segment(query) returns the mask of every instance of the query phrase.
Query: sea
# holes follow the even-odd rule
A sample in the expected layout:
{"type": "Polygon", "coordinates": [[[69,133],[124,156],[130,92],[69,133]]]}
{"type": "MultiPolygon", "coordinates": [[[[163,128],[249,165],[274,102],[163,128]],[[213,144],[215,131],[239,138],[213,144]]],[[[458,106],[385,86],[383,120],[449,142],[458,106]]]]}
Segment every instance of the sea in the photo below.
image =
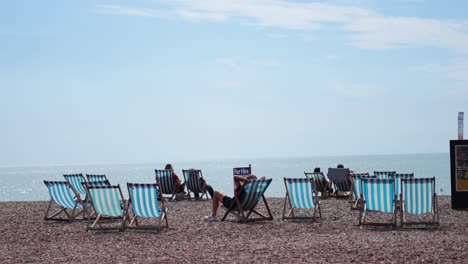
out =
{"type": "MultiPolygon", "coordinates": [[[[183,181],[182,169],[196,168],[201,170],[206,181],[216,190],[222,191],[228,195],[232,195],[233,189],[233,181],[232,176],[234,167],[243,167],[251,164],[253,174],[273,179],[272,183],[266,193],[267,197],[285,197],[284,177],[293,178],[299,178],[304,177],[304,172],[311,172],[318,166],[326,176],[327,169],[342,164],[358,173],[393,170],[399,173],[414,173],[419,178],[436,176],[436,188],[438,195],[450,195],[450,153],[437,153],[433,154],[374,155],[347,156],[305,157],[249,159],[224,159],[205,161],[191,161],[171,162],[176,173],[183,181]]],[[[77,173],[90,174],[105,174],[112,184],[120,184],[123,194],[127,197],[126,182],[149,183],[154,182],[155,176],[154,169],[163,169],[167,161],[144,164],[117,164],[26,166],[6,166],[0,167],[0,201],[44,201],[50,199],[43,181],[48,180],[64,181],[63,174],[73,174],[77,173]]]]}

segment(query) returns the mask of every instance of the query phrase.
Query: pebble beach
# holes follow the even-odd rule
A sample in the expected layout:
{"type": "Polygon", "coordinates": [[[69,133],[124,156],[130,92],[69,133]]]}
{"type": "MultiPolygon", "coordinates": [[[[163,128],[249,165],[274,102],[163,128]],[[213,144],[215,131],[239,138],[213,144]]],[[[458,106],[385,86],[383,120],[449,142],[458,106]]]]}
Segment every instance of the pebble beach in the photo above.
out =
{"type": "MultiPolygon", "coordinates": [[[[48,202],[44,201],[30,202],[1,202],[0,263],[174,263],[179,262],[202,263],[344,263],[355,262],[382,263],[422,262],[427,263],[466,263],[468,259],[468,211],[451,209],[450,196],[442,196],[438,198],[440,217],[440,227],[434,230],[410,229],[397,227],[397,229],[365,227],[361,229],[358,225],[358,210],[351,210],[348,200],[332,198],[320,200],[322,217],[314,221],[282,220],[284,198],[267,198],[274,220],[250,223],[238,223],[234,217],[229,216],[226,221],[207,222],[203,217],[211,211],[211,201],[191,201],[167,202],[169,226],[156,233],[128,231],[118,232],[86,232],[86,221],[63,222],[43,221],[48,202]]],[[[218,218],[226,211],[220,208],[218,218]]],[[[263,203],[259,203],[259,209],[264,207],[263,203]]]]}

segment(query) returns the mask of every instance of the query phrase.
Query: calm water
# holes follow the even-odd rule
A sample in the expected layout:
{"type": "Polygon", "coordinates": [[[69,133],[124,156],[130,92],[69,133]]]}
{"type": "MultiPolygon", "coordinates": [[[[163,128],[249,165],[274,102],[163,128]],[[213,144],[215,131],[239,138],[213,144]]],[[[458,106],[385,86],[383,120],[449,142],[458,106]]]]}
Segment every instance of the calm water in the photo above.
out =
{"type": "MultiPolygon", "coordinates": [[[[175,171],[183,180],[182,169],[195,168],[202,169],[203,174],[208,183],[212,185],[215,190],[220,190],[232,195],[232,168],[252,164],[253,173],[260,176],[264,175],[274,179],[266,194],[270,197],[284,197],[285,189],[282,177],[304,177],[304,171],[312,171],[314,167],[321,167],[322,171],[326,172],[328,167],[336,167],[337,164],[341,163],[357,172],[367,172],[372,173],[376,170],[395,170],[401,173],[415,172],[415,177],[436,177],[436,186],[438,194],[450,195],[450,158],[448,153],[436,154],[381,155],[364,156],[320,157],[298,158],[285,158],[246,160],[233,160],[173,163],[175,171]]],[[[0,168],[1,187],[0,192],[0,201],[14,201],[49,200],[48,193],[42,180],[64,180],[62,175],[74,173],[106,174],[112,184],[120,184],[125,195],[126,182],[154,182],[154,168],[164,168],[165,163],[155,163],[153,164],[113,165],[50,166],[24,167],[4,167],[0,168]]]]}

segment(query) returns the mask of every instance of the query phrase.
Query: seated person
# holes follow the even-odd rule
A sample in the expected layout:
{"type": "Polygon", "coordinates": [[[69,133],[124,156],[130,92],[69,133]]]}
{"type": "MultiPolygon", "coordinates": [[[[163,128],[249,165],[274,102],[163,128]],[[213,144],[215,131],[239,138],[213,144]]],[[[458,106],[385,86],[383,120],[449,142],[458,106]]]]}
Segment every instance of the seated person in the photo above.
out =
{"type": "MultiPolygon", "coordinates": [[[[200,177],[200,179],[199,177],[200,183],[203,187],[203,184],[206,184],[206,189],[207,191],[210,195],[213,200],[214,191],[211,185],[208,185],[204,179],[200,177]]],[[[199,197],[199,193],[195,193],[194,191],[194,196],[197,200],[199,197]]],[[[195,169],[190,169],[190,172],[188,173],[193,173],[191,172],[195,169]]]]}
{"type": "Polygon", "coordinates": [[[175,172],[174,173],[173,167],[172,165],[168,163],[165,167],[165,170],[172,170],[173,172],[172,177],[173,175],[173,179],[175,186],[175,192],[178,193],[184,193],[185,185],[185,183],[181,183],[180,179],[179,178],[175,172]]]}
{"type": "MultiPolygon", "coordinates": [[[[351,187],[353,184],[353,175],[354,171],[353,171],[350,169],[349,168],[348,181],[351,187]]],[[[345,168],[343,164],[339,164],[338,163],[337,168],[345,168]]]]}
{"type": "MultiPolygon", "coordinates": [[[[216,217],[218,208],[220,203],[221,203],[227,208],[229,208],[234,202],[234,198],[224,195],[222,192],[216,191],[213,196],[212,211],[211,215],[207,216],[206,219],[210,222],[215,221],[218,219],[216,217]]],[[[243,176],[234,176],[234,181],[236,188],[235,186],[234,195],[236,196],[241,188],[242,181],[243,182],[245,182],[251,180],[256,180],[257,178],[254,174],[250,174],[245,177],[243,176]]],[[[265,179],[265,176],[263,176],[259,179],[265,179]]]]}
{"type": "MultiPolygon", "coordinates": [[[[326,177],[324,175],[325,185],[325,191],[326,191],[330,194],[334,193],[333,192],[332,186],[330,180],[326,177]]],[[[314,169],[314,173],[321,173],[320,167],[317,167],[314,169]]]]}

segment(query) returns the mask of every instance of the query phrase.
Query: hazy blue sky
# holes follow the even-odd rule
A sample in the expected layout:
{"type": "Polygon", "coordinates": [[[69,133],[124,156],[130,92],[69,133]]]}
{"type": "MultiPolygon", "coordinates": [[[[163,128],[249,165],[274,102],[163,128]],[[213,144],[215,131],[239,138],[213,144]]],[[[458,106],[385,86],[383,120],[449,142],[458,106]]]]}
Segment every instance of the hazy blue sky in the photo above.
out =
{"type": "Polygon", "coordinates": [[[468,109],[468,1],[381,0],[346,1],[226,0],[82,1],[16,0],[2,1],[0,11],[0,165],[163,162],[167,161],[245,158],[338,155],[448,152],[448,141],[457,137],[457,113],[468,109]]]}

